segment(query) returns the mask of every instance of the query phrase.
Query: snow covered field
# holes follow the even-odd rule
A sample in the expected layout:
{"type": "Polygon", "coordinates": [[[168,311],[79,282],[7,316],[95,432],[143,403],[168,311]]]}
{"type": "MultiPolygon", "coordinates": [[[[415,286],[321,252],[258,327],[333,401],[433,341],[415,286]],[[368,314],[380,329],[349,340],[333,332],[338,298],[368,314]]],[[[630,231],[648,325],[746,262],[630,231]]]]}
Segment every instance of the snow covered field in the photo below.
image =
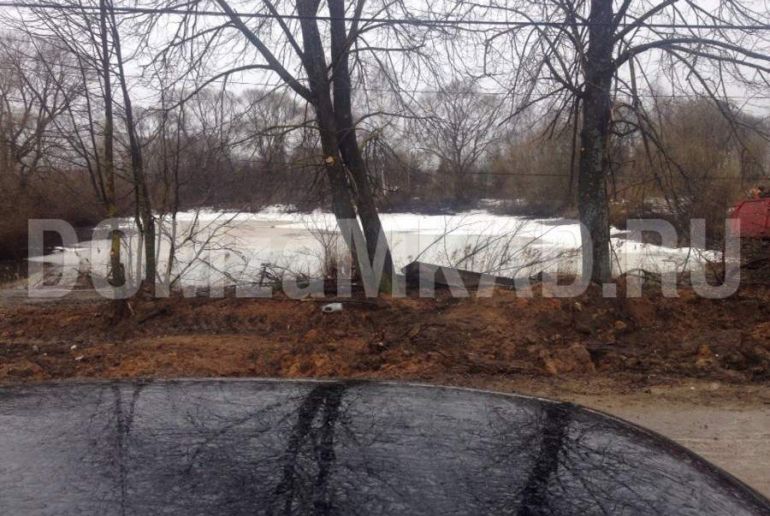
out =
{"type": "MultiPolygon", "coordinates": [[[[336,225],[332,214],[318,211],[310,214],[290,213],[280,207],[272,207],[256,213],[243,213],[204,211],[178,213],[175,232],[169,220],[161,220],[159,233],[163,235],[158,255],[160,273],[181,285],[196,286],[257,282],[265,269],[274,272],[317,276],[324,265],[324,248],[337,245],[342,249],[341,239],[335,236],[336,225]],[[168,268],[169,244],[173,238],[177,248],[174,263],[168,268]]],[[[511,277],[535,274],[540,271],[578,272],[579,268],[580,231],[577,222],[563,219],[529,219],[521,217],[496,215],[483,211],[471,211],[448,216],[404,213],[382,214],[382,219],[397,268],[416,260],[511,277]]],[[[674,249],[626,240],[618,230],[613,230],[614,274],[637,269],[659,272],[686,270],[718,257],[714,254],[688,248],[674,249]]],[[[67,279],[76,276],[79,269],[103,275],[107,272],[109,246],[106,240],[82,242],[78,245],[31,261],[52,263],[67,279]]],[[[128,238],[124,261],[130,271],[141,271],[141,262],[137,260],[139,240],[134,236],[128,238]]]]}

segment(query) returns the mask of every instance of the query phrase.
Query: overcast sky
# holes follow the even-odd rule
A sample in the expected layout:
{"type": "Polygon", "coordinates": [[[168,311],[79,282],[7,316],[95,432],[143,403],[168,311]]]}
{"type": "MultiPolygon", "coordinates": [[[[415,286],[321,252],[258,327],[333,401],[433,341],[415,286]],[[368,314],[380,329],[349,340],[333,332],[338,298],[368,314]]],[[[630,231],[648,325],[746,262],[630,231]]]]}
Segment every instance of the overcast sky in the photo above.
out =
{"type": "MultiPolygon", "coordinates": [[[[410,27],[410,34],[419,36],[421,31],[430,35],[422,42],[427,59],[405,59],[397,54],[387,54],[391,58],[386,72],[407,92],[433,90],[455,78],[471,74],[480,75],[484,72],[483,41],[495,31],[500,32],[503,27],[485,27],[486,33],[464,31],[439,33],[424,27],[410,27]]],[[[187,74],[183,82],[189,88],[231,68],[261,61],[257,54],[236,31],[230,29],[192,74],[187,74]]],[[[177,29],[181,16],[165,15],[158,19],[151,41],[152,45],[128,65],[133,89],[138,103],[153,103],[158,96],[157,85],[151,78],[151,70],[148,65],[177,29]]],[[[770,89],[765,85],[750,86],[730,79],[727,92],[733,102],[753,113],[765,116],[770,110],[770,89]]],[[[255,28],[284,63],[287,68],[301,77],[299,62],[280,41],[281,35],[274,21],[250,19],[247,24],[255,28]]],[[[435,16],[437,12],[449,12],[449,7],[442,9],[440,3],[409,0],[405,12],[394,6],[388,14],[380,12],[380,2],[370,1],[366,4],[365,16],[401,18],[411,15],[422,17],[435,16]]],[[[501,57],[488,60],[486,71],[494,71],[494,77],[483,81],[482,86],[487,92],[497,95],[506,95],[509,83],[507,79],[522,63],[501,57]]],[[[369,101],[375,103],[387,97],[388,81],[383,81],[382,72],[365,52],[361,57],[366,61],[367,81],[357,85],[359,100],[366,94],[369,101]]],[[[241,72],[228,77],[229,88],[236,91],[252,87],[264,88],[282,83],[275,74],[262,72],[241,72]]],[[[674,87],[671,78],[662,73],[658,66],[660,54],[652,52],[643,59],[644,66],[656,89],[667,94],[691,93],[674,87]]],[[[387,26],[365,33],[366,42],[373,46],[389,46],[401,27],[387,26]]],[[[521,20],[522,16],[498,9],[477,10],[469,18],[488,20],[521,20]]],[[[770,52],[770,31],[760,31],[746,41],[759,52],[770,52]]],[[[658,22],[696,23],[703,20],[689,14],[685,20],[673,18],[670,9],[650,21],[658,22]]],[[[768,19],[768,0],[745,0],[742,4],[755,10],[768,19]]],[[[508,37],[498,37],[493,44],[500,56],[514,55],[506,52],[513,40],[508,37]]],[[[716,13],[723,2],[719,0],[701,0],[696,4],[716,13]]],[[[188,66],[175,54],[173,76],[182,77],[188,66]]],[[[197,20],[199,29],[222,23],[224,18],[207,17],[197,20]]],[[[247,12],[260,3],[242,0],[231,4],[240,11],[247,12]]],[[[15,13],[7,7],[5,13],[12,22],[30,16],[26,9],[15,13]]],[[[277,0],[276,4],[280,13],[292,13],[294,2],[277,0]]],[[[513,5],[516,0],[490,0],[490,5],[513,5]]],[[[633,8],[643,10],[650,1],[636,0],[633,8]]],[[[675,82],[684,83],[687,77],[681,72],[673,77],[675,82]]],[[[290,19],[288,23],[299,37],[298,22],[290,19]]],[[[651,37],[650,33],[640,33],[637,41],[643,42],[651,37]]],[[[219,10],[214,2],[208,2],[204,8],[211,11],[219,10]]],[[[133,48],[135,39],[126,37],[126,47],[133,48]]],[[[457,10],[448,15],[454,17],[463,15],[463,10],[457,10]]],[[[533,19],[542,19],[543,13],[533,12],[533,19]]],[[[447,2],[443,5],[457,7],[457,2],[447,2]]],[[[319,14],[329,14],[323,4],[319,14]]],[[[132,4],[116,0],[116,6],[132,4]]],[[[223,85],[221,80],[211,84],[215,87],[223,85]]]]}

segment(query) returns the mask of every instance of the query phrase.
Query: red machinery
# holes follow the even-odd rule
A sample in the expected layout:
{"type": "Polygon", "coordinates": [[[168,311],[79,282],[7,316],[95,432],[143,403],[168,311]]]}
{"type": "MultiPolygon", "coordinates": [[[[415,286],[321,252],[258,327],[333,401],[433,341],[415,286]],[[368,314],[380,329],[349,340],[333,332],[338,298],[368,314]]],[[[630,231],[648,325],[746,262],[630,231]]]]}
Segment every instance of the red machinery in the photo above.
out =
{"type": "Polygon", "coordinates": [[[731,215],[740,225],[740,234],[741,238],[770,239],[770,197],[766,197],[756,199],[746,200],[741,202],[733,208],[731,215]]]}

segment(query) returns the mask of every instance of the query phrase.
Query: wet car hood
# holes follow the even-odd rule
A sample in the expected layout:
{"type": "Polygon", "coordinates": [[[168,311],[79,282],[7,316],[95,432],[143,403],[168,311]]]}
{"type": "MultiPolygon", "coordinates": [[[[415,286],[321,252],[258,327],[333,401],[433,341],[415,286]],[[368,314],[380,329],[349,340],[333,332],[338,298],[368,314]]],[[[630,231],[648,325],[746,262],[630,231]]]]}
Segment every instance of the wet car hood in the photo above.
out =
{"type": "Polygon", "coordinates": [[[468,390],[382,383],[248,380],[194,380],[184,381],[77,383],[0,387],[0,514],[454,514],[769,514],[768,502],[732,477],[664,438],[613,418],[574,406],[531,398],[468,390]]]}

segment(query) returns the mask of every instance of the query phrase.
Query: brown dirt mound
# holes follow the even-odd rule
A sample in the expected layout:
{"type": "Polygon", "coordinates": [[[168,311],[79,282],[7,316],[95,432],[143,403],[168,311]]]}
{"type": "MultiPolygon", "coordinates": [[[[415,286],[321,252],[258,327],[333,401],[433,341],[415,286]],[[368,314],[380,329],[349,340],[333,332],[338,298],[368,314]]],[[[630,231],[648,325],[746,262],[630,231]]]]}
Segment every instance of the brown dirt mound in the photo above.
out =
{"type": "Polygon", "coordinates": [[[770,378],[770,291],[762,287],[751,287],[726,300],[702,300],[686,290],[680,298],[666,299],[655,295],[629,300],[602,299],[591,292],[577,299],[519,298],[504,290],[489,298],[454,299],[444,295],[434,299],[343,300],[344,311],[323,315],[320,302],[283,299],[186,299],[132,300],[132,316],[115,324],[110,303],[103,301],[12,306],[0,308],[0,382],[82,377],[265,376],[277,377],[365,377],[473,384],[473,378],[610,378],[649,384],[670,379],[699,379],[741,384],[767,382],[770,378]]]}

